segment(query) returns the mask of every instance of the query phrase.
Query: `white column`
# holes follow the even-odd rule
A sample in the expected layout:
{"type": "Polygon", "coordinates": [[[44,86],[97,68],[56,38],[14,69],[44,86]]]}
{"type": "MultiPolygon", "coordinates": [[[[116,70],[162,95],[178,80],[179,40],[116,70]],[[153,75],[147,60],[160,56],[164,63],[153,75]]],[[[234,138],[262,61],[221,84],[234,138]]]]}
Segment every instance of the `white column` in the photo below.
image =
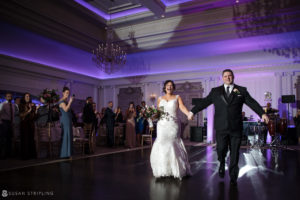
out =
{"type": "Polygon", "coordinates": [[[273,97],[272,98],[272,103],[273,107],[277,108],[275,109],[279,108],[280,104],[279,100],[281,100],[282,92],[282,77],[283,73],[281,72],[276,72],[275,75],[275,92],[273,97]]]}
{"type": "MultiPolygon", "coordinates": [[[[214,143],[216,140],[214,126],[214,116],[215,110],[213,105],[211,105],[206,109],[207,111],[207,143],[214,143]]],[[[219,84],[220,78],[218,77],[211,77],[210,79],[205,81],[206,82],[205,87],[205,97],[208,95],[212,88],[217,87],[219,84]]]]}
{"type": "Polygon", "coordinates": [[[116,88],[116,86],[111,86],[113,91],[113,97],[112,102],[113,100],[113,106],[114,104],[113,108],[117,108],[118,104],[118,96],[119,90],[120,89],[116,88]]]}
{"type": "Polygon", "coordinates": [[[99,99],[99,94],[98,96],[99,92],[98,89],[99,91],[98,86],[94,85],[93,91],[94,89],[93,94],[94,92],[93,97],[93,99],[96,104],[96,110],[99,110],[99,106],[98,103],[99,105],[98,97],[99,99]]]}
{"type": "MultiPolygon", "coordinates": [[[[283,94],[286,95],[292,95],[293,93],[292,82],[293,82],[292,78],[294,74],[293,72],[284,72],[283,75],[283,82],[282,87],[283,87],[282,91],[283,89],[283,94]]],[[[285,106],[287,113],[287,115],[286,116],[289,121],[293,120],[292,119],[291,117],[293,112],[291,105],[292,104],[286,104],[285,106]]]]}

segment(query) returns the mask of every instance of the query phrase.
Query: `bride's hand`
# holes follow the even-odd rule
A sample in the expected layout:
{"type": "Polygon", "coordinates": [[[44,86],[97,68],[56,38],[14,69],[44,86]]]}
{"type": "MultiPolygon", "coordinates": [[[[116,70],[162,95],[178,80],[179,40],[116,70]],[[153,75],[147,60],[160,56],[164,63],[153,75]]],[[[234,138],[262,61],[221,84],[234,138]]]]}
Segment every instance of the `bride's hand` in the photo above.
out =
{"type": "Polygon", "coordinates": [[[188,120],[193,120],[194,116],[195,115],[191,112],[189,112],[187,116],[188,120]]]}

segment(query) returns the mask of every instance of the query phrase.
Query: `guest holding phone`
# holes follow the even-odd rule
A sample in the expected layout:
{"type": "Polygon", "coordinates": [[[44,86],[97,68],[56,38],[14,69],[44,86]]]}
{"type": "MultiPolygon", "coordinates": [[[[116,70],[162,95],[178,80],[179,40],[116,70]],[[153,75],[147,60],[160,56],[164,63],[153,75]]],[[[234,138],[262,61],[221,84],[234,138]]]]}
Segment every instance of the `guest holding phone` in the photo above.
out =
{"type": "Polygon", "coordinates": [[[60,119],[62,130],[62,143],[60,157],[63,158],[71,158],[72,152],[73,137],[72,126],[72,122],[71,105],[73,101],[74,97],[74,95],[67,101],[69,97],[70,93],[70,91],[68,87],[64,87],[63,90],[63,96],[59,101],[58,103],[61,114],[62,114],[60,119]]]}

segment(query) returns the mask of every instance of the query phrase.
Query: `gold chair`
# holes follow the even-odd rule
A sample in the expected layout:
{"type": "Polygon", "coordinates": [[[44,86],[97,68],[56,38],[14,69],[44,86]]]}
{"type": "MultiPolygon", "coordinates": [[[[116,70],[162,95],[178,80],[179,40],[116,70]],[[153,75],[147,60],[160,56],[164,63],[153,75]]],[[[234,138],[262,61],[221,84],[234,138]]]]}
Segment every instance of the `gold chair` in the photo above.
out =
{"type": "Polygon", "coordinates": [[[48,151],[48,155],[49,157],[53,157],[53,149],[54,145],[55,145],[59,146],[60,142],[60,139],[55,138],[55,135],[53,135],[55,131],[55,126],[54,124],[49,122],[44,126],[39,126],[35,125],[35,129],[37,136],[37,142],[36,147],[37,145],[37,152],[39,157],[41,157],[41,146],[46,146],[48,151]]]}
{"type": "Polygon", "coordinates": [[[98,129],[98,135],[96,139],[96,142],[97,146],[102,146],[107,144],[107,137],[106,126],[104,125],[100,125],[100,127],[98,129]]]}
{"type": "Polygon", "coordinates": [[[120,123],[118,125],[114,127],[114,144],[116,145],[120,145],[121,142],[122,144],[124,137],[124,124],[120,123]]]}
{"type": "Polygon", "coordinates": [[[73,138],[73,142],[74,146],[78,145],[81,149],[82,150],[82,154],[84,154],[85,149],[85,145],[88,145],[89,151],[90,153],[94,153],[94,143],[95,133],[95,129],[84,128],[84,137],[75,137],[73,138]]]}
{"type": "Polygon", "coordinates": [[[152,140],[153,130],[155,130],[150,128],[149,130],[149,134],[143,134],[141,140],[141,146],[143,147],[144,140],[145,141],[150,141],[151,147],[152,147],[153,140],[152,142],[152,140]]]}

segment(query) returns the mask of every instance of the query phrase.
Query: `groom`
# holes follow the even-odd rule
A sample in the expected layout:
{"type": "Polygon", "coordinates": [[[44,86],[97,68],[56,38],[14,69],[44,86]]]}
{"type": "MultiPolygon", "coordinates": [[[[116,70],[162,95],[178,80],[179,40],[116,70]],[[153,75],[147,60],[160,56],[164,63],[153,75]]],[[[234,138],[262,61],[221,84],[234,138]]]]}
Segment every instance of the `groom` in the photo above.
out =
{"type": "Polygon", "coordinates": [[[222,77],[224,84],[218,87],[212,89],[207,97],[203,99],[196,105],[193,108],[188,117],[190,121],[196,113],[202,110],[207,107],[211,104],[214,104],[215,109],[214,122],[214,127],[216,131],[217,150],[218,158],[220,162],[219,172],[219,176],[223,178],[225,174],[225,158],[229,147],[230,151],[230,164],[229,171],[231,180],[230,181],[230,185],[236,185],[239,171],[238,163],[239,159],[239,151],[241,142],[243,125],[242,118],[242,108],[244,103],[257,113],[267,124],[269,119],[260,105],[251,97],[246,88],[234,84],[234,75],[232,69],[225,69],[222,73],[222,77]]]}

